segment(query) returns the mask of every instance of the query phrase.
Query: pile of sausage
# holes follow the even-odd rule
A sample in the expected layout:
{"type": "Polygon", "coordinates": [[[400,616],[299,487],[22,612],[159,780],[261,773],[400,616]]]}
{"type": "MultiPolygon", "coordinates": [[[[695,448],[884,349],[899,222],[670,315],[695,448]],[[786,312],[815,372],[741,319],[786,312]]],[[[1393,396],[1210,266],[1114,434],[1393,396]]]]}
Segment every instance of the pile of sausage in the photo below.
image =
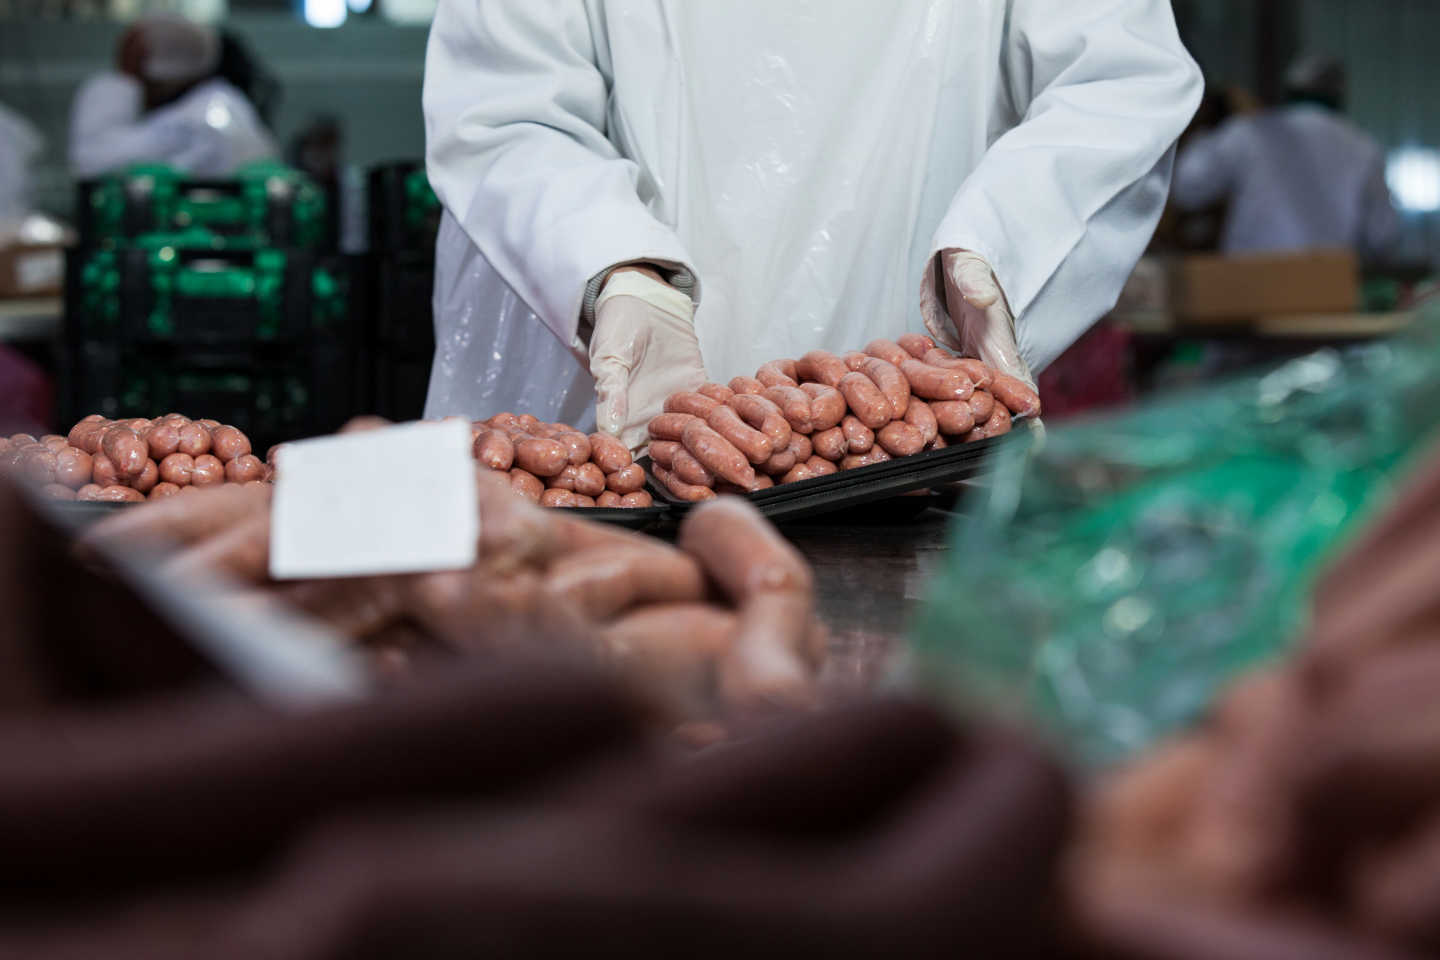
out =
{"type": "Polygon", "coordinates": [[[110,502],[135,502],[177,495],[187,490],[230,483],[237,484],[269,482],[273,468],[252,453],[251,442],[241,430],[212,420],[195,420],[173,413],[152,420],[141,418],[113,421],[94,414],[77,423],[66,436],[17,434],[0,441],[0,474],[9,474],[53,499],[110,502]]]}
{"type": "Polygon", "coordinates": [[[875,340],[862,351],[839,356],[818,349],[797,360],[768,362],[752,377],[736,377],[729,385],[711,384],[669,397],[664,412],[649,423],[651,471],[672,495],[687,502],[702,501],[726,492],[752,492],[1005,434],[1011,430],[1013,416],[1035,417],[1041,412],[1038,393],[1017,378],[996,372],[978,360],[952,356],[923,335],[907,334],[897,341],[875,340]]]}
{"type": "Polygon", "coordinates": [[[508,472],[513,490],[529,501],[556,508],[612,508],[635,509],[654,505],[645,487],[646,479],[643,469],[634,463],[629,449],[616,438],[598,433],[587,435],[567,425],[545,423],[528,414],[502,413],[472,424],[474,458],[484,467],[499,472],[508,472]]]}

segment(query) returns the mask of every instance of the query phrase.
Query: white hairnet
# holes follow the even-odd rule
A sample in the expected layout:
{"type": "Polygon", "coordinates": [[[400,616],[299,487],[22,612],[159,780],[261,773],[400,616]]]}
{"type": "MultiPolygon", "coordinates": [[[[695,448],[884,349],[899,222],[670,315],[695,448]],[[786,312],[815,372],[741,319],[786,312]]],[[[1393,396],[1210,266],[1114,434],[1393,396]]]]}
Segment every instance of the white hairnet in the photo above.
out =
{"type": "Polygon", "coordinates": [[[148,81],[164,83],[187,83],[209,76],[217,68],[220,58],[220,41],[217,32],[209,27],[174,16],[158,15],[141,19],[135,25],[144,40],[144,55],[141,67],[142,76],[148,81]]]}

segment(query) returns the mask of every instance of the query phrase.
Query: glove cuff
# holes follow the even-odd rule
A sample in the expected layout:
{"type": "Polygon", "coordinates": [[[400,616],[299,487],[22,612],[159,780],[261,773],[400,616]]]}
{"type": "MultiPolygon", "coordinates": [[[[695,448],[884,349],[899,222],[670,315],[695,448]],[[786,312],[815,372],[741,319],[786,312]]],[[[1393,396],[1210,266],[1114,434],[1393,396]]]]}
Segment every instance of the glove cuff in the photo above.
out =
{"type": "MultiPolygon", "coordinates": [[[[615,267],[611,267],[592,278],[587,284],[581,306],[580,323],[580,336],[587,342],[593,329],[595,313],[610,287],[620,278],[638,276],[646,280],[650,279],[630,271],[616,274],[615,267]]],[[[646,265],[655,267],[665,279],[670,290],[679,292],[689,303],[689,314],[684,315],[693,319],[694,303],[697,284],[694,274],[687,267],[663,262],[645,261],[646,265]]],[[[648,295],[641,298],[649,300],[648,295]]]]}

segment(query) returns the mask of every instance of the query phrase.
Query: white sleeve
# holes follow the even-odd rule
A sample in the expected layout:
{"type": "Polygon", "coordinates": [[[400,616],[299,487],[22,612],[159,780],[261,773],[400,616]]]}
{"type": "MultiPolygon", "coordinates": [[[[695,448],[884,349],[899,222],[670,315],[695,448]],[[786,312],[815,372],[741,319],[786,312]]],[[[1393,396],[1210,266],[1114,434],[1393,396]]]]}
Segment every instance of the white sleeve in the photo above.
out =
{"type": "Polygon", "coordinates": [[[1022,121],[996,141],[959,191],[934,237],[934,251],[955,248],[973,250],[990,261],[1015,313],[1021,354],[1038,373],[1111,307],[1151,237],[1166,200],[1173,163],[1173,145],[1197,109],[1204,88],[1200,71],[1179,40],[1170,0],[1012,0],[1002,63],[1011,99],[1022,121]]]}
{"type": "Polygon", "coordinates": [[[1177,206],[1184,210],[1202,210],[1216,204],[1227,196],[1233,188],[1235,171],[1231,147],[1235,128],[1232,123],[1197,135],[1178,152],[1172,195],[1177,206]]]}
{"type": "Polygon", "coordinates": [[[611,266],[633,260],[657,260],[695,272],[673,228],[657,220],[637,195],[638,166],[621,156],[606,137],[607,81],[598,67],[592,21],[582,0],[440,0],[428,43],[423,100],[427,138],[427,171],[439,198],[500,276],[566,345],[573,341],[588,281],[611,266]]]}
{"type": "Polygon", "coordinates": [[[1361,254],[1368,258],[1380,258],[1392,252],[1401,239],[1402,225],[1394,204],[1386,176],[1386,158],[1383,152],[1377,148],[1366,179],[1362,211],[1362,236],[1360,240],[1361,254]]]}
{"type": "Polygon", "coordinates": [[[71,110],[68,157],[72,175],[78,179],[88,179],[141,162],[156,162],[182,142],[168,132],[147,126],[141,118],[142,91],[139,82],[132,78],[118,73],[106,73],[87,80],[76,94],[71,110]]]}

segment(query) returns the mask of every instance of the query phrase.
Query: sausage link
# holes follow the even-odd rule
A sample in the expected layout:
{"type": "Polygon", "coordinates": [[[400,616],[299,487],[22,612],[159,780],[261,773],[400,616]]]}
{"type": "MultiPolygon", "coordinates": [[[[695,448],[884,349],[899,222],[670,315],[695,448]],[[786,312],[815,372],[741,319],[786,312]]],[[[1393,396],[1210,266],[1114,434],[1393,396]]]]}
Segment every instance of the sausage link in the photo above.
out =
{"type": "Polygon", "coordinates": [[[113,462],[101,451],[92,456],[92,479],[95,484],[102,487],[114,486],[120,484],[122,479],[113,462]]]}
{"type": "Polygon", "coordinates": [[[839,471],[836,463],[817,455],[809,459],[805,464],[816,477],[820,477],[833,475],[839,471]]]}
{"type": "Polygon", "coordinates": [[[812,444],[816,455],[828,461],[837,462],[848,453],[846,436],[842,428],[838,426],[812,436],[812,444]]]}
{"type": "Polygon", "coordinates": [[[504,472],[508,471],[514,466],[515,456],[515,446],[508,436],[499,430],[484,429],[473,443],[473,454],[476,460],[488,469],[504,472]]]}
{"type": "Polygon", "coordinates": [[[606,484],[609,489],[623,496],[643,490],[645,483],[645,474],[640,465],[632,463],[623,469],[607,474],[606,484]]]}
{"type": "Polygon", "coordinates": [[[867,354],[859,351],[851,351],[841,355],[841,358],[851,372],[860,372],[866,359],[870,359],[867,354]]]}
{"type": "Polygon", "coordinates": [[[706,383],[697,388],[695,392],[721,403],[728,403],[736,393],[728,387],[717,383],[706,383]]]}
{"type": "Polygon", "coordinates": [[[545,490],[541,496],[539,502],[542,507],[553,508],[575,508],[579,506],[579,502],[572,491],[561,488],[552,487],[545,490]]]}
{"type": "Polygon", "coordinates": [[[178,450],[180,439],[180,427],[172,421],[158,421],[145,433],[144,438],[148,448],[150,458],[158,463],[178,450]]]}
{"type": "Polygon", "coordinates": [[[104,453],[114,465],[116,470],[121,476],[130,477],[138,476],[149,459],[148,445],[129,427],[116,425],[106,430],[102,438],[101,446],[104,453]]]}
{"type": "Polygon", "coordinates": [[[1012,416],[1004,404],[996,403],[991,416],[988,421],[972,430],[966,437],[967,442],[998,437],[1011,432],[1012,428],[1012,416]]]}
{"type": "Polygon", "coordinates": [[[796,371],[801,381],[816,382],[835,388],[846,374],[850,372],[843,360],[828,351],[816,350],[808,353],[796,363],[796,371]]]}
{"type": "Polygon", "coordinates": [[[698,502],[715,498],[716,494],[714,490],[707,487],[688,484],[678,478],[674,473],[657,465],[652,465],[652,471],[657,480],[663,485],[668,492],[678,499],[687,502],[698,502]]]}
{"type": "Polygon", "coordinates": [[[697,486],[714,487],[716,483],[716,478],[704,465],[682,446],[679,446],[674,454],[672,463],[669,468],[683,482],[697,486]]]}
{"type": "Polygon", "coordinates": [[[569,465],[567,448],[558,441],[533,437],[515,443],[515,464],[538,477],[545,478],[557,476],[569,465]]]}
{"type": "Polygon", "coordinates": [[[811,403],[812,425],[815,434],[837,427],[848,411],[844,397],[836,388],[816,383],[805,383],[799,388],[809,396],[811,403]]]}
{"type": "Polygon", "coordinates": [[[936,415],[930,405],[925,401],[912,397],[911,401],[904,418],[904,422],[917,429],[923,436],[926,444],[932,443],[938,433],[939,429],[936,415]]]}
{"type": "Polygon", "coordinates": [[[814,454],[813,444],[809,436],[797,433],[793,433],[787,449],[795,455],[797,462],[802,463],[808,460],[814,454]]]}
{"type": "Polygon", "coordinates": [[[618,494],[610,490],[606,490],[596,498],[596,506],[605,509],[618,509],[623,507],[623,498],[618,494]]]}
{"type": "Polygon", "coordinates": [[[574,489],[576,493],[589,497],[597,497],[607,490],[605,473],[596,464],[587,462],[575,468],[574,489]]]}
{"type": "Polygon", "coordinates": [[[874,446],[875,435],[873,431],[853,415],[848,415],[842,423],[841,428],[845,438],[847,453],[852,455],[868,453],[874,446]]]}
{"type": "Polygon", "coordinates": [[[969,403],[956,401],[941,401],[930,405],[938,425],[939,432],[944,435],[960,437],[964,436],[974,429],[976,423],[972,407],[969,403]]]}
{"type": "Polygon", "coordinates": [[[56,454],[55,478],[57,482],[73,490],[77,490],[91,481],[93,465],[93,458],[82,449],[68,447],[56,454]]]}
{"type": "Polygon", "coordinates": [[[916,333],[906,333],[897,339],[896,343],[914,359],[920,360],[931,350],[936,349],[936,344],[930,337],[916,333]]]}
{"type": "Polygon", "coordinates": [[[590,435],[591,455],[594,462],[607,474],[619,471],[630,465],[633,461],[630,450],[618,439],[609,435],[597,432],[590,435]]]}
{"type": "MultiPolygon", "coordinates": [[[[225,470],[226,481],[230,483],[245,483],[262,480],[264,474],[265,463],[253,454],[243,454],[226,463],[225,470]]],[[[148,478],[150,469],[147,465],[146,471],[142,474],[141,481],[136,483],[136,488],[145,491],[144,481],[148,478]]]]}
{"type": "Polygon", "coordinates": [[[520,468],[514,468],[509,471],[511,487],[514,492],[532,503],[539,503],[545,490],[545,485],[538,477],[520,468]]]}
{"type": "Polygon", "coordinates": [[[898,368],[905,358],[911,356],[907,352],[892,340],[882,338],[871,341],[865,348],[865,353],[872,357],[884,360],[898,368]]]}
{"type": "Polygon", "coordinates": [[[908,408],[911,397],[910,385],[907,379],[898,367],[882,359],[864,356],[860,366],[859,371],[869,378],[889,402],[895,419],[903,418],[908,408]]]}
{"type": "Polygon", "coordinates": [[[945,449],[952,445],[944,434],[940,434],[928,445],[927,450],[930,451],[945,449]]]}
{"type": "Polygon", "coordinates": [[[787,447],[790,441],[792,430],[780,407],[766,398],[746,395],[734,398],[730,406],[746,424],[764,434],[771,442],[772,452],[779,451],[787,447]]]}
{"type": "Polygon", "coordinates": [[[762,395],[768,388],[757,379],[749,377],[737,376],[730,381],[729,388],[734,394],[755,395],[762,395]]]}
{"type": "Polygon", "coordinates": [[[487,426],[495,429],[506,430],[517,428],[519,427],[519,419],[515,414],[508,412],[501,412],[482,422],[487,426]]]}
{"type": "Polygon", "coordinates": [[[695,392],[687,391],[682,391],[669,396],[664,403],[664,412],[669,413],[682,413],[706,419],[716,407],[722,405],[721,402],[695,392]]]}
{"type": "MultiPolygon", "coordinates": [[[[682,441],[685,448],[716,477],[749,488],[755,481],[755,473],[746,456],[723,436],[705,422],[695,419],[686,427],[682,441]]],[[[733,411],[726,407],[719,407],[715,415],[726,414],[733,418],[735,425],[748,430],[733,411]]],[[[767,448],[770,442],[756,431],[751,431],[767,448]]],[[[769,458],[768,451],[766,455],[754,462],[763,462],[769,458]]]]}
{"type": "Polygon", "coordinates": [[[552,430],[550,438],[565,447],[567,452],[567,461],[570,465],[578,467],[589,462],[592,455],[592,450],[590,442],[587,436],[572,428],[564,426],[560,426],[552,430]]]}
{"type": "Polygon", "coordinates": [[[691,423],[700,419],[689,414],[669,413],[662,413],[651,420],[648,425],[648,432],[651,440],[674,441],[681,441],[684,431],[691,423]]]}
{"type": "Polygon", "coordinates": [[[877,435],[877,442],[890,456],[898,458],[912,456],[922,452],[927,442],[922,432],[902,421],[895,421],[882,428],[877,435]]]}
{"type": "Polygon", "coordinates": [[[519,415],[516,419],[516,426],[525,431],[534,434],[542,424],[536,417],[527,413],[519,415]]]}
{"type": "Polygon", "coordinates": [[[649,455],[652,461],[668,469],[673,469],[675,453],[682,448],[681,444],[675,441],[652,441],[649,447],[649,455]]]}
{"type": "Polygon", "coordinates": [[[778,482],[781,485],[795,483],[815,478],[816,474],[807,464],[801,463],[792,468],[789,472],[782,476],[778,482]]]}
{"type": "Polygon", "coordinates": [[[596,500],[592,497],[576,492],[574,496],[576,503],[576,507],[580,509],[594,509],[597,505],[596,500]]]}
{"type": "Polygon", "coordinates": [[[940,401],[955,400],[967,400],[973,395],[974,387],[968,376],[959,370],[948,370],[934,367],[912,358],[900,366],[914,394],[926,400],[940,401]]]}
{"type": "Polygon", "coordinates": [[[228,463],[240,456],[252,453],[252,447],[249,439],[237,428],[227,425],[222,425],[212,430],[212,451],[223,463],[228,463]]]}
{"type": "Polygon", "coordinates": [[[969,404],[971,408],[973,420],[975,424],[983,424],[991,417],[995,403],[993,394],[986,390],[977,389],[970,399],[969,404]]]}
{"type": "Polygon", "coordinates": [[[192,457],[198,457],[209,453],[212,442],[210,432],[201,424],[197,422],[183,425],[180,429],[180,437],[177,452],[186,454],[192,457]]]}
{"type": "Polygon", "coordinates": [[[986,389],[992,383],[993,375],[989,367],[977,359],[958,357],[938,347],[928,352],[922,359],[922,362],[945,369],[954,369],[962,371],[970,378],[976,389],[986,389]]]}
{"type": "Polygon", "coordinates": [[[782,476],[794,469],[797,462],[796,455],[787,447],[776,453],[765,463],[760,466],[760,471],[767,476],[776,477],[782,476]]]}
{"type": "Polygon", "coordinates": [[[776,386],[766,390],[763,396],[777,407],[785,418],[792,431],[802,434],[808,434],[813,431],[813,427],[810,397],[798,387],[776,386]]]}
{"type": "Polygon", "coordinates": [[[840,381],[838,388],[846,400],[853,417],[872,429],[877,429],[895,419],[890,403],[870,378],[861,373],[850,372],[840,381]]]}
{"type": "MultiPolygon", "coordinates": [[[[705,421],[711,430],[740,452],[754,465],[767,461],[773,453],[773,442],[764,434],[747,425],[732,407],[718,405],[705,421]]],[[[718,475],[733,482],[739,482],[715,467],[711,467],[718,475]]],[[[684,444],[699,456],[687,439],[684,444]]],[[[689,437],[692,427],[687,427],[685,437],[689,437]]]]}
{"type": "Polygon", "coordinates": [[[1041,411],[1041,402],[1038,393],[1018,378],[1006,374],[996,373],[991,387],[991,391],[996,400],[1016,416],[1033,417],[1039,416],[1041,411]]]}
{"type": "Polygon", "coordinates": [[[620,507],[626,509],[640,509],[652,507],[654,503],[652,496],[647,491],[639,490],[622,496],[621,499],[620,507]]]}
{"type": "Polygon", "coordinates": [[[866,453],[848,455],[841,463],[841,469],[846,471],[887,462],[893,459],[891,455],[885,451],[883,447],[876,446],[866,453]]]}
{"type": "Polygon", "coordinates": [[[716,489],[716,493],[743,496],[775,487],[774,478],[761,474],[756,477],[755,482],[748,487],[736,485],[725,481],[718,482],[716,489]]]}
{"type": "Polygon", "coordinates": [[[773,361],[761,366],[757,371],[755,378],[766,387],[781,386],[798,386],[796,378],[789,373],[782,365],[783,361],[773,361]]]}

